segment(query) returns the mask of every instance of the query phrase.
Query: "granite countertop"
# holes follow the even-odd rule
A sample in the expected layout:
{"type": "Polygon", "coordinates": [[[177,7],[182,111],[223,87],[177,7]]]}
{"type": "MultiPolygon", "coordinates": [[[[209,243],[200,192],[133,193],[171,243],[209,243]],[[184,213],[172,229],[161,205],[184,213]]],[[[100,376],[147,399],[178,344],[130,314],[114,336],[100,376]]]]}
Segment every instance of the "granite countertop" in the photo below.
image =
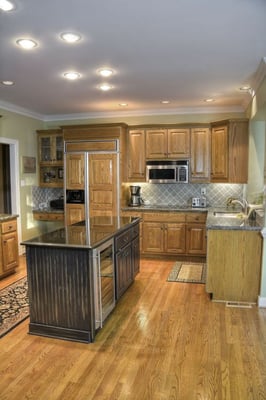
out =
{"type": "Polygon", "coordinates": [[[248,218],[241,218],[241,208],[235,207],[208,207],[204,208],[192,207],[188,205],[179,205],[158,204],[154,205],[142,205],[135,207],[127,206],[129,207],[123,207],[122,210],[127,211],[137,211],[141,212],[148,211],[183,212],[203,212],[207,213],[206,227],[207,229],[238,230],[251,230],[260,231],[263,227],[260,220],[248,218]],[[237,217],[223,217],[215,216],[214,213],[218,211],[219,212],[233,212],[240,215],[237,217]]]}
{"type": "Polygon", "coordinates": [[[59,214],[57,213],[63,214],[64,212],[64,210],[60,209],[49,208],[45,208],[43,209],[33,209],[32,213],[52,213],[59,214]]]}
{"type": "Polygon", "coordinates": [[[224,207],[225,208],[209,208],[206,223],[206,228],[212,230],[246,230],[261,231],[262,228],[261,221],[257,221],[257,219],[248,218],[246,217],[242,217],[241,209],[232,209],[224,207]],[[232,212],[236,213],[236,217],[224,217],[215,216],[215,212],[223,212],[228,213],[232,212]]]}
{"type": "Polygon", "coordinates": [[[120,233],[131,225],[132,226],[140,221],[140,218],[132,217],[119,217],[96,216],[72,225],[66,226],[51,232],[41,234],[37,237],[25,241],[21,243],[22,245],[47,246],[59,247],[88,248],[88,249],[95,248],[109,239],[120,233]]]}
{"type": "Polygon", "coordinates": [[[202,208],[196,207],[192,207],[188,205],[184,205],[160,204],[153,204],[149,205],[142,205],[134,207],[130,206],[126,206],[122,207],[122,211],[137,211],[141,212],[146,211],[156,211],[175,212],[202,212],[206,212],[208,211],[208,207],[202,208]]]}
{"type": "Polygon", "coordinates": [[[6,214],[0,214],[0,222],[2,222],[14,219],[14,218],[18,218],[18,215],[6,214]]]}

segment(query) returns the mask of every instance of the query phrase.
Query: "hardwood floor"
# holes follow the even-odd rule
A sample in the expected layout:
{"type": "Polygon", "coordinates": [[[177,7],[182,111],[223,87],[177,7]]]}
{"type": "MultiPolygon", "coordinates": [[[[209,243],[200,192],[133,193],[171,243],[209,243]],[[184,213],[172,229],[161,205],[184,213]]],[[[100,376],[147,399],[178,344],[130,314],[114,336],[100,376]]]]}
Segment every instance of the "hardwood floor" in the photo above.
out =
{"type": "Polygon", "coordinates": [[[266,399],[266,309],[230,308],[221,303],[211,302],[205,291],[205,285],[167,282],[167,276],[174,261],[141,260],[141,270],[134,283],[120,300],[116,308],[92,344],[84,344],[28,335],[28,319],[0,340],[0,400],[32,399],[37,400],[115,400],[251,400],[266,399]]]}

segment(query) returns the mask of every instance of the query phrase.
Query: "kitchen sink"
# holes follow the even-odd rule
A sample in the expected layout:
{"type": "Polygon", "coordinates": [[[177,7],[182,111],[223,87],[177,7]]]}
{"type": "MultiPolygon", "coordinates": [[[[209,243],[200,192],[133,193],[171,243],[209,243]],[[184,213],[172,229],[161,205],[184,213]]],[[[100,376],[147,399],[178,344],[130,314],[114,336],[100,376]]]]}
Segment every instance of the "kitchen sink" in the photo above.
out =
{"type": "Polygon", "coordinates": [[[217,211],[213,212],[213,214],[215,217],[224,218],[236,218],[243,219],[247,217],[244,213],[238,212],[232,212],[220,211],[217,211]]]}

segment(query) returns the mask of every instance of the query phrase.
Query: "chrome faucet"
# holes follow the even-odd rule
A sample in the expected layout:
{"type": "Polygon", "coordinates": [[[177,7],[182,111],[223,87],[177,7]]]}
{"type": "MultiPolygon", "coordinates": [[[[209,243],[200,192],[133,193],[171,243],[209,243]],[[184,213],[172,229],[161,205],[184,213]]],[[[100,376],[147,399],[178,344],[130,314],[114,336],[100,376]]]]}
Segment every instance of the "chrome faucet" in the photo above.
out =
{"type": "Polygon", "coordinates": [[[242,208],[243,213],[248,214],[248,209],[249,205],[246,199],[243,198],[242,200],[236,199],[231,197],[227,199],[227,205],[239,204],[242,208]]]}

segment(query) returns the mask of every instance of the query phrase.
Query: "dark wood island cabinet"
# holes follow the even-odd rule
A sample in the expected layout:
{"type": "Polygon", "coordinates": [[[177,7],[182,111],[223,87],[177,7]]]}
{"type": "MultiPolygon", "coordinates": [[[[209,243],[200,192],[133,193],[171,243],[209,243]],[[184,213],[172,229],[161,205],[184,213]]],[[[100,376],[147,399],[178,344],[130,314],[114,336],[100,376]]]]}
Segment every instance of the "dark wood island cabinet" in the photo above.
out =
{"type": "Polygon", "coordinates": [[[139,248],[137,243],[139,236],[139,218],[102,216],[89,219],[40,236],[22,243],[26,248],[27,270],[29,293],[30,316],[29,333],[44,336],[89,343],[93,341],[97,332],[103,325],[105,320],[114,308],[117,301],[132,282],[139,267],[139,248]],[[123,257],[118,256],[119,250],[117,246],[120,237],[128,237],[128,246],[130,250],[130,256],[126,262],[122,261],[123,257]],[[124,279],[130,275],[130,280],[124,279]]]}

